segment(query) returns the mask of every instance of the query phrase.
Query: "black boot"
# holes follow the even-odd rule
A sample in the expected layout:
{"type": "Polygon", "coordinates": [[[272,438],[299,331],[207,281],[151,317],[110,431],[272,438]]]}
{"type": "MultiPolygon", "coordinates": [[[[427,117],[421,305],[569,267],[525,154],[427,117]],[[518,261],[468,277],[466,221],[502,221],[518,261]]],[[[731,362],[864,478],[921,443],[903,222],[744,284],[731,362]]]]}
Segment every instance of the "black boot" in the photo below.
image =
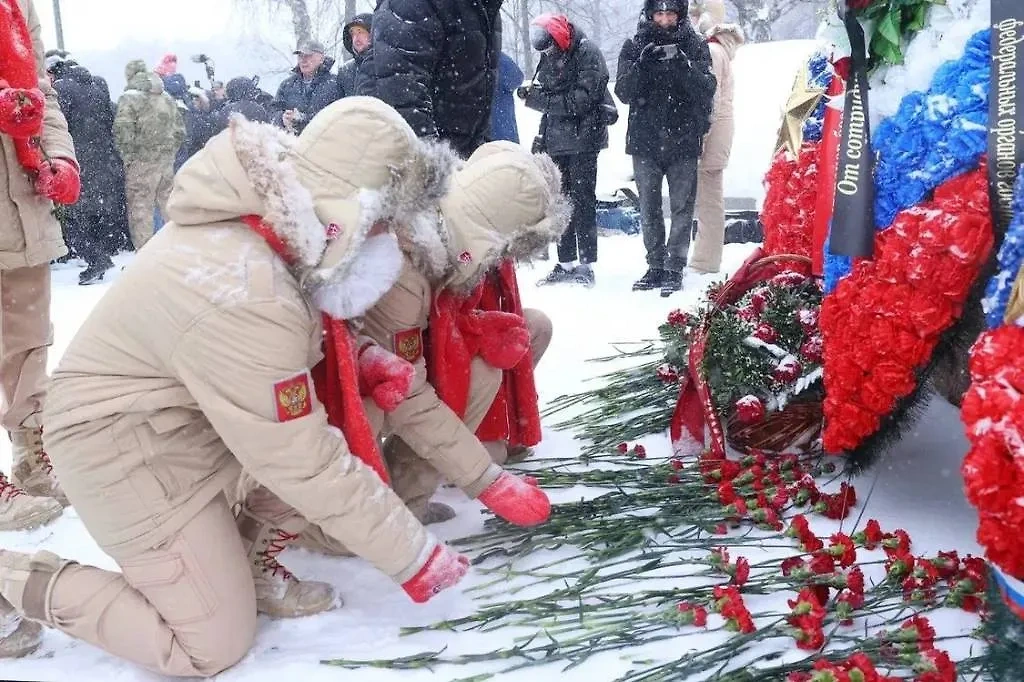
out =
{"type": "Polygon", "coordinates": [[[661,297],[668,297],[682,289],[682,284],[683,274],[680,272],[665,271],[661,286],[661,297]]]}
{"type": "Polygon", "coordinates": [[[663,269],[651,268],[640,279],[633,284],[633,291],[646,291],[656,289],[662,286],[663,279],[666,273],[663,269]]]}
{"type": "Polygon", "coordinates": [[[543,279],[538,282],[538,286],[542,286],[552,284],[565,283],[573,281],[573,274],[574,270],[567,270],[560,265],[562,264],[556,264],[553,270],[543,279]]]}
{"type": "Polygon", "coordinates": [[[595,284],[595,278],[593,270],[590,264],[583,263],[572,270],[572,281],[577,284],[580,284],[588,288],[592,288],[595,284]]]}
{"type": "Polygon", "coordinates": [[[106,271],[114,265],[111,261],[109,264],[103,264],[91,265],[81,272],[79,276],[79,285],[85,286],[100,282],[104,277],[106,271]]]}

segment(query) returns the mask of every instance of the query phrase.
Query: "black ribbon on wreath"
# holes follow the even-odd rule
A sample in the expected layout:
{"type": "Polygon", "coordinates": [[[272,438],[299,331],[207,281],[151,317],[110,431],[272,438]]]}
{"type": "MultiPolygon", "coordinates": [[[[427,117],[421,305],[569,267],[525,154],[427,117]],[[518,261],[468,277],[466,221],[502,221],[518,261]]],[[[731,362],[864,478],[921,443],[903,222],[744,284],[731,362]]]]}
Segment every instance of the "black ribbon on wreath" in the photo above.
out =
{"type": "Polygon", "coordinates": [[[875,232],[874,217],[875,189],[873,180],[874,160],[871,144],[868,89],[868,62],[865,33],[853,10],[847,4],[849,0],[841,0],[839,10],[851,45],[851,66],[842,124],[839,161],[837,167],[835,201],[829,248],[830,254],[859,258],[870,258],[873,254],[875,232]]]}
{"type": "Polygon", "coordinates": [[[1024,161],[1024,92],[1020,91],[1024,83],[1024,4],[1019,0],[991,0],[992,26],[990,44],[992,60],[988,144],[988,168],[994,229],[998,238],[1004,235],[1012,216],[1011,207],[1015,182],[1019,168],[1024,161]]]}

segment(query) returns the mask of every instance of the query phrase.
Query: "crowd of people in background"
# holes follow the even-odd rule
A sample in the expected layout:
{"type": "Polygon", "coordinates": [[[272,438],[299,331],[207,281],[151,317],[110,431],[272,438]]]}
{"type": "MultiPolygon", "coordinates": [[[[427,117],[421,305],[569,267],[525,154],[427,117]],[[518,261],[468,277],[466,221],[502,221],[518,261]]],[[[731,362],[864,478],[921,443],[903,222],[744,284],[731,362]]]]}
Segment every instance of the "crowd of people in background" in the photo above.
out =
{"type": "MultiPolygon", "coordinates": [[[[88,171],[81,201],[61,216],[69,245],[88,265],[79,277],[82,285],[101,280],[117,250],[141,247],[161,224],[173,174],[237,115],[300,134],[317,113],[333,102],[348,96],[376,96],[394,107],[420,136],[444,139],[463,157],[486,139],[520,142],[514,96],[542,114],[539,134],[529,144],[555,159],[574,208],[572,222],[557,246],[557,263],[540,284],[575,283],[593,287],[598,256],[596,193],[598,156],[608,145],[608,127],[619,119],[605,61],[598,47],[566,16],[545,13],[531,21],[531,46],[540,56],[538,68],[529,77],[491,41],[465,37],[495,35],[496,3],[458,3],[424,15],[420,0],[382,0],[375,14],[357,14],[343,28],[344,61],[334,73],[336,61],[319,40],[306,40],[295,49],[296,65],[273,95],[260,88],[258,77],[235,77],[225,83],[211,79],[209,90],[179,74],[176,55],[167,53],[152,70],[140,59],[126,65],[126,90],[112,104],[106,84],[65,53],[52,51],[46,64],[88,171]],[[408,21],[426,15],[416,32],[407,30],[408,21]],[[489,125],[480,125],[484,110],[490,110],[489,125]],[[463,36],[457,41],[439,39],[447,34],[463,36]]],[[[715,273],[720,267],[725,218],[723,179],[733,135],[731,61],[744,36],[737,26],[726,24],[723,1],[645,0],[636,35],[624,43],[618,61],[614,94],[630,108],[625,151],[632,157],[648,270],[634,285],[634,290],[659,290],[666,297],[682,288],[684,269],[715,273]],[[662,193],[667,180],[670,225],[666,235],[662,193]]]]}

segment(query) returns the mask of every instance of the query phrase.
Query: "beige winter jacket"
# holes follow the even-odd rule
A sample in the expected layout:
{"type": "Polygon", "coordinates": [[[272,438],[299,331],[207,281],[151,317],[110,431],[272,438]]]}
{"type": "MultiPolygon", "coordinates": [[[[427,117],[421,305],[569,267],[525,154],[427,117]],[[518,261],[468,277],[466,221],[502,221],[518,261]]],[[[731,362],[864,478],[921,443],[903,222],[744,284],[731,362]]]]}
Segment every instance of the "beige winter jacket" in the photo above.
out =
{"type": "MultiPolygon", "coordinates": [[[[53,203],[35,193],[33,180],[18,163],[13,140],[5,136],[0,136],[3,158],[0,164],[0,181],[7,187],[0,201],[0,270],[28,267],[44,264],[67,253],[60,226],[53,214],[53,203]]],[[[40,23],[31,0],[17,0],[32,36],[32,45],[38,76],[38,86],[45,96],[45,113],[41,138],[44,151],[51,157],[60,157],[75,160],[75,153],[65,119],[60,110],[56,94],[46,73],[40,23]]]]}
{"type": "Polygon", "coordinates": [[[363,314],[397,279],[402,257],[393,236],[366,237],[374,222],[435,203],[447,182],[447,169],[433,168],[431,155],[396,112],[377,100],[349,97],[320,113],[297,139],[266,125],[236,120],[179,171],[168,209],[170,220],[103,297],[71,343],[54,376],[45,418],[46,446],[61,481],[91,535],[113,556],[128,556],[167,538],[238,477],[239,467],[346,546],[401,583],[417,573],[436,543],[394,494],[349,451],[339,431],[331,428],[313,390],[308,370],[321,359],[321,309],[345,319],[363,314]],[[261,214],[295,258],[290,266],[238,217],[261,214]]]}
{"type": "Polygon", "coordinates": [[[418,454],[432,453],[431,461],[444,463],[449,469],[440,472],[474,498],[501,473],[478,439],[439,398],[427,379],[423,351],[434,294],[447,287],[459,292],[470,292],[500,259],[528,256],[559,237],[567,225],[572,210],[560,190],[560,172],[546,155],[531,155],[525,148],[507,141],[483,144],[454,176],[450,192],[441,201],[442,220],[409,223],[409,229],[399,229],[400,240],[408,258],[396,285],[362,318],[362,335],[390,351],[413,362],[417,372],[408,397],[383,420],[386,432],[397,434],[418,454]]]}
{"type": "Polygon", "coordinates": [[[706,170],[722,170],[728,165],[734,134],[734,75],[732,62],[738,49],[744,42],[742,30],[739,26],[728,24],[716,24],[707,31],[708,44],[712,59],[713,70],[718,83],[713,103],[712,125],[705,139],[704,149],[700,164],[706,170]]]}

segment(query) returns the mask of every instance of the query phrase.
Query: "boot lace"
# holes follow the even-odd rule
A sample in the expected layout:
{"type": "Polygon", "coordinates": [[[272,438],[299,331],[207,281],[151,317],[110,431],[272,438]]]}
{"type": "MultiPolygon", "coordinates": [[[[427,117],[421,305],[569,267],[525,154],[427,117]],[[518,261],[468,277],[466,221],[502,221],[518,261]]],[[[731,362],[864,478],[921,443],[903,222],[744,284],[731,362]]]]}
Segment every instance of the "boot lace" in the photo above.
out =
{"type": "Polygon", "coordinates": [[[0,472],[0,498],[9,501],[18,496],[24,494],[23,490],[12,484],[2,472],[0,472]]]}
{"type": "Polygon", "coordinates": [[[262,568],[275,577],[281,577],[285,580],[292,580],[293,574],[280,564],[276,557],[281,552],[286,548],[287,544],[297,539],[300,535],[288,533],[280,529],[273,529],[276,536],[269,540],[266,549],[256,555],[261,559],[262,568]]]}

